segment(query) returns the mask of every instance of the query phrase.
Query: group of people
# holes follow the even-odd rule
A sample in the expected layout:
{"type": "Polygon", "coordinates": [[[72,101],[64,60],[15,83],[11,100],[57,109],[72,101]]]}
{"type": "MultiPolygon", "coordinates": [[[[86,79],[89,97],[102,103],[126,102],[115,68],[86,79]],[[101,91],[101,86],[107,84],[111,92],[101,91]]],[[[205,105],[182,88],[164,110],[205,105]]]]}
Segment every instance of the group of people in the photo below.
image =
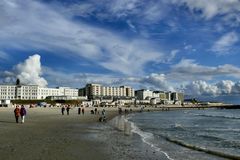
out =
{"type": "Polygon", "coordinates": [[[78,111],[79,116],[82,112],[83,116],[85,111],[84,108],[80,108],[79,106],[78,111]]]}
{"type": "Polygon", "coordinates": [[[67,115],[69,115],[69,112],[71,108],[70,109],[70,105],[65,106],[67,107],[63,106],[62,106],[61,110],[63,116],[65,112],[65,109],[67,111],[67,115]]]}
{"type": "MultiPolygon", "coordinates": [[[[61,111],[62,115],[64,115],[66,109],[67,115],[69,115],[69,112],[71,108],[70,109],[70,105],[66,105],[68,106],[62,106],[61,111]]],[[[84,114],[84,111],[85,113],[84,108],[80,108],[79,106],[78,111],[79,116],[81,114],[85,115],[84,114]]]]}
{"type": "Polygon", "coordinates": [[[27,113],[25,108],[24,105],[21,105],[21,108],[17,105],[15,109],[14,108],[14,113],[16,121],[16,123],[19,123],[19,117],[21,117],[21,123],[24,123],[25,117],[27,113]]]}
{"type": "MultiPolygon", "coordinates": [[[[16,123],[19,123],[19,117],[21,117],[21,123],[24,123],[26,114],[27,114],[27,112],[24,106],[25,105],[21,105],[21,106],[20,108],[18,104],[14,110],[15,120],[16,118],[16,123]]],[[[65,113],[65,109],[67,113],[68,116],[69,114],[69,112],[71,108],[70,109],[70,105],[66,105],[68,106],[62,106],[61,108],[61,112],[63,116],[65,113]]],[[[106,112],[103,108],[101,115],[101,117],[99,119],[100,122],[105,122],[106,120],[106,112]]],[[[82,114],[84,115],[85,112],[84,107],[78,107],[78,113],[79,115],[82,114]]],[[[94,112],[91,114],[96,114],[98,113],[99,115],[99,112],[96,107],[95,109],[91,111],[94,112]]]]}
{"type": "MultiPolygon", "coordinates": [[[[67,115],[69,115],[69,110],[71,109],[70,106],[71,105],[66,105],[68,106],[62,106],[61,108],[61,112],[63,116],[65,114],[65,110],[67,111],[67,115]]],[[[106,122],[106,112],[104,108],[101,113],[101,115],[99,119],[100,122],[106,122]]],[[[85,112],[85,111],[84,107],[78,107],[78,115],[82,114],[83,116],[85,112]]],[[[94,115],[99,114],[99,112],[96,107],[94,110],[91,110],[91,114],[96,114],[94,115]]]]}

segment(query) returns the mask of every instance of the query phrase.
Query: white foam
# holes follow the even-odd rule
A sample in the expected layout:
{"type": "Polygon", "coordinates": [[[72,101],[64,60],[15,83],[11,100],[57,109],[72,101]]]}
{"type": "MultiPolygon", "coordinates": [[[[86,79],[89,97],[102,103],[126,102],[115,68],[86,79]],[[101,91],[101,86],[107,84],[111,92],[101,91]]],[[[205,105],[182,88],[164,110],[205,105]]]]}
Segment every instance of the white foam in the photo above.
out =
{"type": "Polygon", "coordinates": [[[163,153],[169,160],[175,160],[171,158],[167,153],[163,151],[152,143],[150,141],[154,139],[154,135],[152,133],[146,132],[145,132],[140,129],[132,122],[130,122],[131,124],[132,132],[137,134],[141,136],[142,141],[154,149],[155,151],[163,153]]]}

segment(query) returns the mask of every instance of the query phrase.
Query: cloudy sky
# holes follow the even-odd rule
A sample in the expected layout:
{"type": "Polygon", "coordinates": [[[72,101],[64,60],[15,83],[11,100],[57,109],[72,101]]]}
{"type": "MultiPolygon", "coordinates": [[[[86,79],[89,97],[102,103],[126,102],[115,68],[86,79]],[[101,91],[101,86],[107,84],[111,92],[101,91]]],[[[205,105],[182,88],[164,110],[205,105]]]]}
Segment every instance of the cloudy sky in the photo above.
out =
{"type": "Polygon", "coordinates": [[[94,82],[116,86],[125,84],[130,85],[137,89],[181,90],[190,95],[213,95],[240,94],[240,88],[240,0],[234,0],[126,0],[23,0],[0,0],[0,83],[10,83],[19,77],[25,84],[38,84],[42,86],[68,86],[80,88],[86,84],[94,82]]]}

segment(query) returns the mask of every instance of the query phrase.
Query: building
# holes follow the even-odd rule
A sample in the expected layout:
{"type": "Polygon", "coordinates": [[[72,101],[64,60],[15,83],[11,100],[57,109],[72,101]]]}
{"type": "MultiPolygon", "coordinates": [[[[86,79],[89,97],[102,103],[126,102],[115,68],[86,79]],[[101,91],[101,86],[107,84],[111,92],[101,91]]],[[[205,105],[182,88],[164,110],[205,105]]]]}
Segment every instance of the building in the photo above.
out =
{"type": "Polygon", "coordinates": [[[169,92],[159,91],[154,91],[142,89],[143,90],[137,90],[135,93],[136,96],[138,100],[148,100],[152,99],[152,103],[155,103],[156,100],[156,103],[163,101],[170,103],[174,103],[178,101],[183,102],[184,100],[184,95],[183,93],[173,92],[167,91],[169,92]]]}
{"type": "Polygon", "coordinates": [[[100,84],[88,84],[85,86],[86,87],[79,90],[79,96],[88,96],[89,99],[93,99],[105,97],[133,97],[135,96],[134,89],[128,86],[113,87],[111,86],[103,86],[100,84]]]}
{"type": "Polygon", "coordinates": [[[63,96],[50,96],[46,97],[46,99],[53,100],[87,100],[87,97],[85,96],[86,97],[82,96],[69,96],[65,95],[63,96]]]}
{"type": "Polygon", "coordinates": [[[78,91],[78,96],[86,96],[86,89],[84,88],[80,88],[78,91]]]}
{"type": "Polygon", "coordinates": [[[4,99],[13,100],[17,99],[26,100],[31,100],[44,99],[49,96],[70,96],[77,97],[78,95],[78,89],[72,89],[68,87],[49,88],[45,87],[41,87],[37,85],[0,85],[0,100],[6,100],[4,99]]]}
{"type": "Polygon", "coordinates": [[[137,99],[142,100],[146,100],[148,97],[148,99],[153,97],[153,91],[149,90],[141,89],[142,90],[138,90],[135,92],[136,94],[137,99]]]}
{"type": "Polygon", "coordinates": [[[11,102],[9,101],[11,100],[0,100],[0,107],[8,107],[12,106],[11,102]]]}
{"type": "Polygon", "coordinates": [[[58,90],[59,88],[59,94],[61,95],[68,96],[77,97],[78,95],[79,90],[77,89],[73,89],[69,87],[57,87],[58,90]]]}

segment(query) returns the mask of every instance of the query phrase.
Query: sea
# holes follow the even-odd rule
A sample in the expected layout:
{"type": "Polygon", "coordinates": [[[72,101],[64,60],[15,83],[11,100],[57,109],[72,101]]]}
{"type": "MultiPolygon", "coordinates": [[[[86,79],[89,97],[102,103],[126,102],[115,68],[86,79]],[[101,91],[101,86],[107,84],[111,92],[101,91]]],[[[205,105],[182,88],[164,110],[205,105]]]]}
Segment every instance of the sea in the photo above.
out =
{"type": "Polygon", "coordinates": [[[190,96],[186,96],[186,99],[189,99],[194,98],[200,101],[211,102],[221,102],[227,104],[232,104],[239,105],[240,103],[240,98],[239,94],[235,94],[237,95],[226,95],[210,96],[211,95],[207,96],[198,96],[197,98],[195,97],[190,96]]]}
{"type": "Polygon", "coordinates": [[[240,110],[238,109],[229,110],[225,109],[211,109],[197,110],[199,109],[186,110],[180,109],[182,110],[176,110],[153,112],[144,112],[118,116],[104,124],[100,123],[89,129],[93,131],[87,136],[90,139],[99,141],[104,151],[109,155],[110,159],[117,160],[139,159],[146,160],[210,160],[233,159],[240,159],[240,110]]]}

